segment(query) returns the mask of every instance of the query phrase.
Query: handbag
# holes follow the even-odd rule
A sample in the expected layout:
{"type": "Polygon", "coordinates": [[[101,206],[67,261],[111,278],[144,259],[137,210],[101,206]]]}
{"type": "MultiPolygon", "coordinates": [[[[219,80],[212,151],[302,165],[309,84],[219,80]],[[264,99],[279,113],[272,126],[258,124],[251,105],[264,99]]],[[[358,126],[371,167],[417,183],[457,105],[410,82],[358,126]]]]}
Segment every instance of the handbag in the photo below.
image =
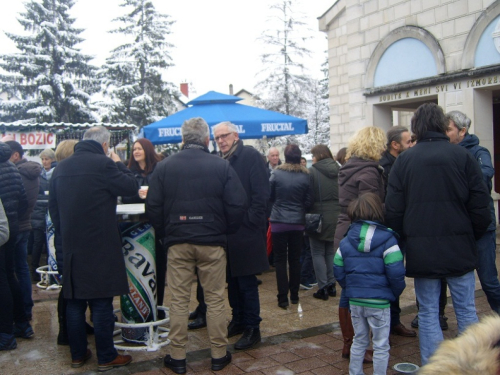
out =
{"type": "MultiPolygon", "coordinates": [[[[309,234],[314,234],[321,233],[322,229],[322,220],[323,216],[322,214],[312,213],[307,213],[305,216],[305,232],[309,234]]],[[[317,179],[318,181],[318,188],[321,207],[321,212],[322,210],[322,203],[320,183],[319,177],[319,175],[317,179]]]]}

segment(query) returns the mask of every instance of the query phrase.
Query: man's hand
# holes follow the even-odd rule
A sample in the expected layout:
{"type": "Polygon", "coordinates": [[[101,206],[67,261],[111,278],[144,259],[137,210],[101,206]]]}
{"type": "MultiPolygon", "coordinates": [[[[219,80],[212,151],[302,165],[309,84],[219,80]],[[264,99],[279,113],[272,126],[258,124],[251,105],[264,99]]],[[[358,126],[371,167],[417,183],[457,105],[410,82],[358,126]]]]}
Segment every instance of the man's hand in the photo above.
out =
{"type": "Polygon", "coordinates": [[[113,151],[110,151],[109,156],[113,161],[117,162],[121,162],[121,160],[119,156],[113,151]]]}

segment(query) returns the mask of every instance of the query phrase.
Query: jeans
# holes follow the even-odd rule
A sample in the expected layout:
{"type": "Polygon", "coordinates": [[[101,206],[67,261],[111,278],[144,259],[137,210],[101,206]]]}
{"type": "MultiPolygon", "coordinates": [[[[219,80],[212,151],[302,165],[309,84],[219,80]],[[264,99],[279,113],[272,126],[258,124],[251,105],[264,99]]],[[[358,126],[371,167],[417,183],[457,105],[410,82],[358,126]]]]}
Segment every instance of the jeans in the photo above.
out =
{"type": "Polygon", "coordinates": [[[316,239],[311,237],[310,239],[311,251],[314,269],[318,283],[318,288],[321,289],[331,284],[335,284],[335,280],[334,276],[333,267],[334,254],[335,254],[333,247],[333,241],[324,241],[316,239]]]}
{"type": "Polygon", "coordinates": [[[228,297],[229,303],[232,309],[232,318],[236,323],[241,324],[246,328],[259,328],[261,320],[260,313],[260,305],[257,278],[255,275],[251,275],[235,277],[231,277],[228,266],[228,274],[229,278],[228,283],[228,297]]]}
{"type": "Polygon", "coordinates": [[[498,274],[495,262],[496,260],[496,231],[488,231],[485,235],[476,242],[478,253],[478,264],[477,273],[483,290],[486,295],[489,304],[492,310],[499,314],[500,314],[500,283],[498,278],[498,274]]]}
{"type": "Polygon", "coordinates": [[[370,328],[373,335],[373,375],[385,375],[387,371],[390,347],[389,343],[390,323],[390,312],[388,307],[384,309],[350,305],[351,313],[351,317],[355,335],[350,351],[349,375],[363,375],[363,361],[366,350],[370,343],[370,328]]]}
{"type": "Polygon", "coordinates": [[[13,334],[13,326],[14,322],[21,323],[28,321],[25,312],[18,281],[15,275],[15,266],[14,259],[15,245],[17,237],[17,233],[11,233],[11,237],[4,245],[0,247],[0,299],[1,303],[0,312],[0,333],[9,334],[13,334]]]}
{"type": "MultiPolygon", "coordinates": [[[[443,339],[443,335],[439,323],[439,299],[441,288],[441,280],[437,279],[415,278],[414,283],[416,296],[419,303],[419,341],[422,365],[426,364],[443,339]]],[[[459,277],[446,277],[448,283],[457,320],[459,333],[461,333],[471,324],[478,322],[475,307],[474,291],[475,289],[475,276],[473,271],[459,277]]]]}
{"type": "Polygon", "coordinates": [[[303,231],[272,232],[272,239],[278,291],[278,302],[288,302],[288,293],[289,291],[292,299],[298,299],[298,294],[300,283],[300,273],[301,269],[300,262],[300,256],[303,231]],[[287,264],[288,262],[289,275],[287,271],[287,264]]]}
{"type": "Polygon", "coordinates": [[[92,311],[97,358],[99,364],[105,364],[114,361],[118,355],[114,346],[113,337],[113,333],[115,322],[113,312],[113,297],[108,298],[86,299],[66,299],[67,304],[66,317],[68,335],[71,355],[73,360],[80,360],[84,358],[87,350],[87,340],[85,311],[88,303],[92,311]]]}
{"type": "Polygon", "coordinates": [[[301,271],[300,284],[311,284],[316,283],[316,277],[314,271],[312,260],[311,250],[310,245],[309,236],[305,235],[303,237],[303,245],[301,251],[300,261],[301,265],[301,271]]]}
{"type": "Polygon", "coordinates": [[[21,294],[24,306],[25,313],[28,319],[31,319],[32,315],[33,302],[32,297],[32,287],[29,267],[27,261],[27,248],[30,231],[19,232],[16,238],[14,258],[15,264],[15,271],[19,284],[21,290],[21,294]]]}

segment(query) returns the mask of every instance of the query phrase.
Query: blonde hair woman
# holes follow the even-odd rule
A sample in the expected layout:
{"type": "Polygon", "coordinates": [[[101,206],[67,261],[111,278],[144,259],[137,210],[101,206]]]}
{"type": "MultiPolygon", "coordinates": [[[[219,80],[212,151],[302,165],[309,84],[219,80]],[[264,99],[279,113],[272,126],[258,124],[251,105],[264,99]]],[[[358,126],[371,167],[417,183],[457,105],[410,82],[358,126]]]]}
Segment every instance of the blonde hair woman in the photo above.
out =
{"type": "Polygon", "coordinates": [[[65,159],[73,154],[75,145],[78,143],[78,140],[70,139],[69,140],[65,140],[59,143],[56,149],[55,154],[55,158],[57,162],[59,162],[65,159]]]}
{"type": "MultiPolygon", "coordinates": [[[[383,180],[383,170],[379,165],[379,161],[382,153],[386,147],[386,135],[382,129],[375,127],[365,127],[356,132],[349,141],[346,158],[346,162],[340,169],[338,178],[339,186],[339,197],[340,213],[338,218],[334,241],[334,250],[338,249],[340,242],[349,228],[351,222],[347,214],[347,208],[351,201],[368,192],[374,193],[379,196],[383,203],[385,196],[385,192],[383,180]]],[[[348,358],[350,354],[350,349],[354,334],[349,309],[349,300],[345,296],[344,290],[342,291],[339,303],[339,319],[344,341],[344,346],[342,352],[342,357],[348,358]]],[[[371,362],[371,354],[365,353],[365,362],[371,362]]]]}

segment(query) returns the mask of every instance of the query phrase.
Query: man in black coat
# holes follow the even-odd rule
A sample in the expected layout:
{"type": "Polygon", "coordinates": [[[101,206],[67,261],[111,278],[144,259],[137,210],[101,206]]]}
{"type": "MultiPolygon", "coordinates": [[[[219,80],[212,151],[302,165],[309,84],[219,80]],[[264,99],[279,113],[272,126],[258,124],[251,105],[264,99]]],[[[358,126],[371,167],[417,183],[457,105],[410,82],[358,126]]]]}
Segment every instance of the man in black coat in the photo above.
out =
{"type": "Polygon", "coordinates": [[[475,241],[485,233],[491,220],[489,209],[489,195],[478,163],[468,151],[461,147],[450,143],[446,134],[447,126],[442,108],[433,103],[425,103],[417,109],[411,121],[411,129],[417,139],[417,144],[400,155],[396,160],[391,171],[385,204],[386,210],[386,224],[400,234],[406,242],[406,276],[415,278],[415,293],[420,306],[419,315],[419,336],[422,365],[425,365],[443,338],[439,323],[439,301],[441,278],[446,278],[450,289],[460,334],[469,325],[478,321],[474,301],[475,279],[474,270],[477,265],[477,254],[475,241]]]}
{"type": "Polygon", "coordinates": [[[270,194],[268,171],[260,153],[252,147],[245,146],[239,138],[236,126],[229,122],[223,122],[213,127],[214,136],[223,158],[228,160],[238,175],[246,191],[248,209],[238,233],[228,236],[228,264],[227,273],[229,302],[232,309],[232,319],[228,328],[228,338],[243,333],[241,337],[235,344],[235,349],[247,349],[261,341],[260,330],[260,306],[257,279],[255,275],[269,268],[266,249],[266,225],[267,219],[266,212],[270,194]]]}
{"type": "Polygon", "coordinates": [[[31,215],[38,197],[39,185],[39,178],[42,166],[35,162],[29,161],[23,157],[24,151],[21,145],[15,141],[5,141],[10,146],[12,151],[10,160],[15,164],[20,173],[26,193],[28,201],[28,206],[26,212],[19,217],[19,232],[17,236],[15,247],[15,270],[21,290],[26,315],[31,321],[33,304],[32,295],[32,287],[29,266],[27,260],[28,241],[31,230],[31,215]]]}
{"type": "Polygon", "coordinates": [[[87,338],[85,322],[85,311],[88,303],[92,311],[99,371],[105,371],[112,368],[127,365],[133,359],[128,355],[119,355],[114,347],[113,336],[114,322],[112,297],[129,293],[122,247],[122,243],[116,216],[117,197],[132,195],[139,189],[133,175],[113,151],[108,158],[110,134],[106,127],[96,126],[85,132],[83,140],[76,145],[74,154],[64,160],[55,168],[50,182],[49,195],[49,211],[54,224],[62,238],[64,276],[63,285],[64,296],[67,300],[67,326],[73,367],[81,367],[92,356],[87,346],[87,338]]]}
{"type": "Polygon", "coordinates": [[[26,212],[28,203],[21,176],[15,165],[9,160],[11,156],[11,148],[5,142],[0,142],[0,197],[8,220],[10,236],[8,241],[0,247],[0,299],[1,303],[0,312],[0,351],[15,349],[17,345],[15,337],[30,338],[34,333],[25,312],[19,284],[15,274],[15,264],[14,260],[15,246],[19,229],[19,218],[26,212]]]}
{"type": "Polygon", "coordinates": [[[244,217],[247,197],[238,176],[228,162],[217,156],[210,154],[207,148],[209,141],[209,127],[202,118],[194,118],[184,122],[181,129],[184,144],[181,151],[159,163],[150,178],[149,190],[146,200],[146,212],[155,231],[167,249],[167,283],[171,291],[170,322],[170,354],[164,358],[164,365],[180,375],[186,372],[186,346],[188,339],[187,328],[192,279],[196,271],[205,293],[208,331],[211,343],[212,367],[214,371],[222,370],[231,360],[231,353],[227,351],[227,333],[224,297],[226,269],[226,255],[227,235],[237,231],[244,217]]]}

